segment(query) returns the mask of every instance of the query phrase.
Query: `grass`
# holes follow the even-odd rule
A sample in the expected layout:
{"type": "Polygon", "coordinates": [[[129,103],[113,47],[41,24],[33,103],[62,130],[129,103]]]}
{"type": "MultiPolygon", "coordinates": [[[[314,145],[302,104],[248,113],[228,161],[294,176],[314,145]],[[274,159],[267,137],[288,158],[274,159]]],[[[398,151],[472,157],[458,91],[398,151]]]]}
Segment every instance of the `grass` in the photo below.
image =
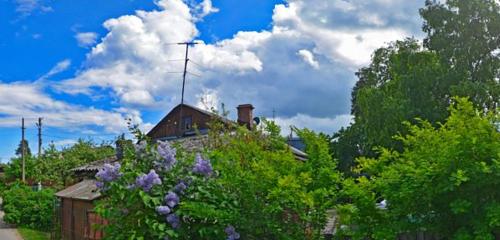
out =
{"type": "Polygon", "coordinates": [[[49,240],[50,238],[50,234],[48,233],[35,230],[23,227],[19,227],[21,228],[18,228],[18,231],[24,240],[49,240]]]}

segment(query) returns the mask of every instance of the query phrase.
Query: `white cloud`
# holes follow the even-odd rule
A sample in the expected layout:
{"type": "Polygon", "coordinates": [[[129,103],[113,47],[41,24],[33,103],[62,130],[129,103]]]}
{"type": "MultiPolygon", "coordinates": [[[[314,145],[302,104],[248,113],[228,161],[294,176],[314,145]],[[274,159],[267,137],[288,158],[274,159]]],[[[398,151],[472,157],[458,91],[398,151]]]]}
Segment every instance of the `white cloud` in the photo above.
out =
{"type": "Polygon", "coordinates": [[[312,117],[308,115],[298,114],[290,118],[276,118],[275,121],[282,129],[282,134],[286,135],[291,126],[299,128],[307,128],[326,133],[330,134],[338,131],[341,127],[345,127],[349,125],[352,121],[353,117],[350,115],[339,115],[334,118],[320,118],[312,117]]]}
{"type": "Polygon", "coordinates": [[[77,143],[79,141],[72,139],[66,139],[62,140],[54,141],[51,143],[53,144],[57,147],[64,147],[73,145],[77,143]]]}
{"type": "MultiPolygon", "coordinates": [[[[198,78],[188,75],[186,87],[186,102],[203,105],[199,100],[200,96],[210,97],[212,104],[224,103],[228,106],[236,106],[241,103],[252,103],[256,108],[256,113],[267,117],[275,108],[283,121],[305,123],[310,119],[311,128],[328,130],[337,129],[349,114],[350,91],[355,81],[354,71],[369,62],[372,51],[391,41],[418,34],[415,29],[419,29],[418,7],[424,3],[409,3],[403,0],[391,0],[391,8],[387,9],[387,0],[350,1],[342,0],[288,0],[287,4],[276,5],[273,14],[272,30],[262,31],[240,31],[230,38],[213,43],[200,43],[190,49],[190,58],[194,61],[189,66],[189,71],[202,73],[202,77],[198,78]]],[[[199,35],[196,25],[202,15],[216,11],[210,0],[205,0],[199,5],[188,5],[180,0],[158,0],[158,10],[144,11],[107,20],[103,26],[109,31],[92,49],[87,56],[85,66],[74,78],[65,80],[58,87],[66,93],[91,95],[110,91],[118,103],[128,108],[170,108],[180,102],[181,75],[176,73],[182,71],[182,61],[171,61],[184,58],[184,47],[175,43],[195,40],[199,35]]]]}
{"type": "Polygon", "coordinates": [[[80,32],[75,35],[75,37],[80,47],[88,47],[94,45],[97,41],[98,34],[94,32],[80,32]]]}
{"type": "Polygon", "coordinates": [[[196,105],[199,108],[207,110],[216,109],[218,109],[219,103],[220,105],[218,94],[216,90],[208,89],[204,89],[202,93],[201,94],[197,94],[198,101],[196,105]]]}
{"type": "Polygon", "coordinates": [[[316,69],[319,69],[319,64],[314,58],[314,57],[313,53],[306,49],[302,49],[297,52],[297,53],[302,59],[312,67],[316,69]]]}
{"type": "Polygon", "coordinates": [[[114,133],[120,132],[126,130],[126,123],[125,118],[130,116],[139,123],[143,123],[136,112],[115,111],[110,111],[77,105],[70,104],[56,100],[44,93],[40,85],[20,82],[14,83],[4,83],[0,82],[0,113],[0,127],[18,127],[22,117],[29,119],[35,119],[39,117],[44,117],[44,126],[53,127],[64,128],[68,130],[77,130],[83,127],[101,127],[104,131],[114,133]]]}
{"type": "Polygon", "coordinates": [[[54,75],[55,75],[66,70],[70,67],[71,63],[71,60],[69,59],[64,59],[56,64],[52,69],[41,77],[40,78],[39,80],[47,79],[54,75]]]}
{"type": "Polygon", "coordinates": [[[194,15],[195,15],[197,19],[201,20],[204,17],[210,14],[214,13],[219,12],[219,9],[214,7],[211,0],[204,0],[199,4],[195,4],[194,8],[195,12],[194,15]]]}

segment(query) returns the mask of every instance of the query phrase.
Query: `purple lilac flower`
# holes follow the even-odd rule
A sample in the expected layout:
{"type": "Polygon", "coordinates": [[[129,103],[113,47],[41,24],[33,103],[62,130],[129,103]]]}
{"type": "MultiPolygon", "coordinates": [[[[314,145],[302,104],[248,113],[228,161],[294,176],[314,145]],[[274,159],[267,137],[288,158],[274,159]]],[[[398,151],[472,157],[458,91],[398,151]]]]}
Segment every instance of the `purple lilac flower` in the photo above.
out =
{"type": "Polygon", "coordinates": [[[227,235],[227,240],[235,240],[240,238],[240,234],[237,232],[236,232],[235,228],[231,225],[230,225],[225,228],[225,232],[227,235]]]}
{"type": "Polygon", "coordinates": [[[164,199],[166,204],[171,208],[174,208],[179,202],[179,198],[177,194],[173,192],[168,192],[164,199]]]}
{"type": "Polygon", "coordinates": [[[158,162],[156,164],[157,166],[162,168],[168,171],[169,170],[174,166],[177,161],[176,158],[176,149],[172,147],[168,141],[160,141],[158,145],[157,150],[162,159],[158,162]]]}
{"type": "Polygon", "coordinates": [[[184,193],[184,192],[187,188],[187,183],[184,181],[182,180],[178,182],[177,185],[174,186],[174,191],[180,194],[184,193]]]}
{"type": "Polygon", "coordinates": [[[119,171],[121,166],[119,163],[113,164],[115,165],[108,164],[106,163],[103,168],[98,171],[96,175],[96,178],[102,182],[109,182],[113,181],[117,179],[122,175],[119,171]]]}
{"type": "Polygon", "coordinates": [[[161,215],[166,215],[170,213],[171,211],[171,209],[167,206],[159,206],[157,207],[156,208],[156,212],[161,215]]]}
{"type": "Polygon", "coordinates": [[[204,160],[199,153],[196,156],[195,160],[196,160],[195,164],[192,170],[195,173],[203,175],[207,177],[211,175],[213,170],[211,164],[209,160],[204,160]]]}
{"type": "Polygon", "coordinates": [[[158,174],[156,174],[155,170],[150,170],[150,172],[146,175],[147,174],[142,174],[142,175],[136,178],[136,182],[135,185],[142,188],[145,192],[149,192],[154,185],[159,185],[162,183],[160,178],[159,178],[158,174]]]}
{"type": "Polygon", "coordinates": [[[96,187],[101,189],[104,188],[104,183],[100,181],[97,181],[96,183],[96,187]]]}
{"type": "Polygon", "coordinates": [[[176,229],[177,228],[180,226],[180,220],[178,216],[176,214],[172,213],[173,214],[169,214],[166,218],[167,222],[172,226],[172,228],[176,229]]]}

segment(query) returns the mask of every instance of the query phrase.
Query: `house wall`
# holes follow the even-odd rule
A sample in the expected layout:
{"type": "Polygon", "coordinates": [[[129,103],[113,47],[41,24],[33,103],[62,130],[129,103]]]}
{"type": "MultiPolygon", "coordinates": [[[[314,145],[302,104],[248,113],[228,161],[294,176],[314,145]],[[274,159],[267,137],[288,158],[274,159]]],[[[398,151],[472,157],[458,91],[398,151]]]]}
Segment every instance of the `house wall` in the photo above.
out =
{"type": "MultiPolygon", "coordinates": [[[[152,130],[148,134],[148,136],[154,139],[162,138],[167,137],[172,137],[181,136],[185,132],[194,131],[192,126],[190,130],[185,129],[181,132],[179,128],[180,114],[180,107],[176,107],[152,130]]],[[[208,127],[207,123],[210,122],[210,116],[201,112],[186,106],[184,106],[182,112],[183,110],[183,118],[187,117],[191,117],[193,127],[195,125],[196,125],[198,129],[207,129],[208,127]]]]}
{"type": "Polygon", "coordinates": [[[74,240],[97,239],[102,239],[102,233],[94,231],[92,227],[91,228],[92,223],[99,223],[99,219],[96,219],[96,216],[92,215],[94,207],[93,203],[89,201],[77,200],[78,199],[63,198],[61,201],[61,236],[63,240],[74,240]],[[89,220],[89,215],[92,216],[89,220]]]}

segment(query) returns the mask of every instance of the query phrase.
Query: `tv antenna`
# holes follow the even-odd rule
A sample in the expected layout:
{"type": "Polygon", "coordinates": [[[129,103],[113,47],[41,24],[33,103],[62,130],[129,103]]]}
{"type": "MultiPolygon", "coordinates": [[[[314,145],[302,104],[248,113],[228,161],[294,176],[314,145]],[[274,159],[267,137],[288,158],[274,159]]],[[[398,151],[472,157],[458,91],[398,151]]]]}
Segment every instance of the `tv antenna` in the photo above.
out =
{"type": "Polygon", "coordinates": [[[179,45],[185,45],[185,56],[184,63],[183,80],[182,87],[181,104],[185,103],[184,102],[185,82],[186,81],[187,69],[188,64],[189,60],[188,54],[190,45],[191,46],[193,46],[200,43],[196,42],[192,41],[193,42],[188,42],[176,43],[179,45]]]}

